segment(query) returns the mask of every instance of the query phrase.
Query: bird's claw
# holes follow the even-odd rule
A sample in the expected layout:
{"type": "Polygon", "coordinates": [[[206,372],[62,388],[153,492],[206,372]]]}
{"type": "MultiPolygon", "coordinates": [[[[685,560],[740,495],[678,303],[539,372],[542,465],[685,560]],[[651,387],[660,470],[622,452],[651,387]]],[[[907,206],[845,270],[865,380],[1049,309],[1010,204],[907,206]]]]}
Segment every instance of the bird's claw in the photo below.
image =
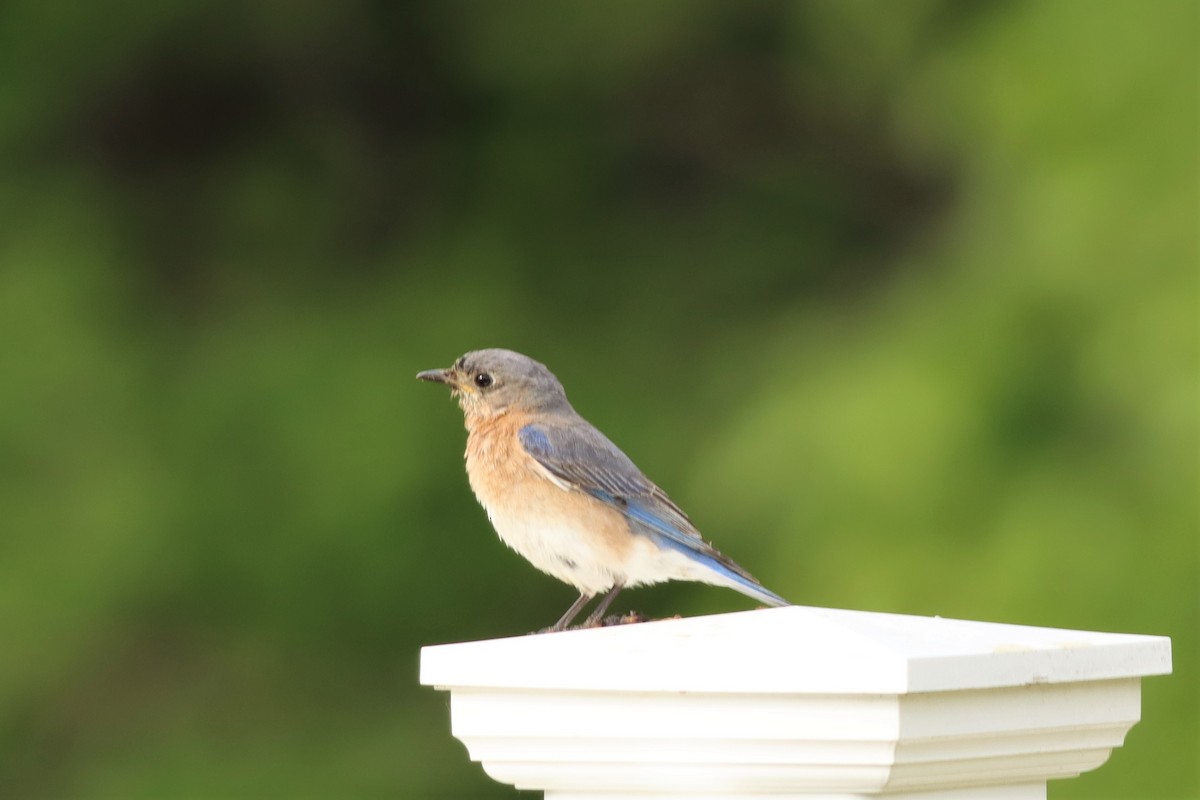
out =
{"type": "MultiPolygon", "coordinates": [[[[617,626],[652,621],[648,616],[636,610],[632,610],[626,613],[610,615],[600,620],[593,621],[589,620],[579,624],[561,628],[551,626],[534,631],[530,635],[563,631],[572,631],[596,628],[617,626]]],[[[678,619],[680,615],[675,615],[669,619],[678,619]]]]}

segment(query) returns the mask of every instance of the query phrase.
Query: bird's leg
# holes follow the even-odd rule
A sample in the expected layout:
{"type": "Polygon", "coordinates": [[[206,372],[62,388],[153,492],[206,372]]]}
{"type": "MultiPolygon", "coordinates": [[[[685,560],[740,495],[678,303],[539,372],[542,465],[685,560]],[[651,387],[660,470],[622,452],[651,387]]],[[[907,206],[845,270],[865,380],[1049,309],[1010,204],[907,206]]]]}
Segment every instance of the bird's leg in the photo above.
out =
{"type": "Polygon", "coordinates": [[[564,630],[594,596],[585,592],[581,592],[579,598],[572,604],[561,618],[553,625],[542,632],[555,632],[564,630]]]}
{"type": "Polygon", "coordinates": [[[596,607],[586,620],[581,626],[585,628],[595,627],[600,624],[603,619],[604,615],[623,587],[622,583],[616,583],[602,598],[596,607]]]}

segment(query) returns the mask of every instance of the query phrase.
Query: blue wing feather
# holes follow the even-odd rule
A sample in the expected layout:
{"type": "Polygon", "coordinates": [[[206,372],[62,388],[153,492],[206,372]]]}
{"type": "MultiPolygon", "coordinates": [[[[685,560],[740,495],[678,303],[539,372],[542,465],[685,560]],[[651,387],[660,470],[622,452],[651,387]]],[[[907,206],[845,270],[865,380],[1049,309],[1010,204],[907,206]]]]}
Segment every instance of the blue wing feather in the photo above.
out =
{"type": "Polygon", "coordinates": [[[657,486],[644,476],[628,457],[599,431],[581,418],[576,417],[561,424],[543,423],[526,425],[519,432],[519,439],[526,451],[559,480],[573,488],[586,493],[624,514],[635,532],[651,537],[658,544],[678,551],[732,580],[747,594],[771,605],[787,605],[786,601],[762,587],[750,574],[703,539],[686,514],[657,486]]]}

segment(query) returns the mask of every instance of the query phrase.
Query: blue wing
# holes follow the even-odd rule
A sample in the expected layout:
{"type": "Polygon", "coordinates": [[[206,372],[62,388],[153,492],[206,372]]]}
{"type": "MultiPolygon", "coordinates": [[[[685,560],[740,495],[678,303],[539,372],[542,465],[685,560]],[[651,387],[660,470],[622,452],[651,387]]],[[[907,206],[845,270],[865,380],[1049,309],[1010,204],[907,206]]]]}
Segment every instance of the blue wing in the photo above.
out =
{"type": "Polygon", "coordinates": [[[732,580],[743,593],[770,605],[787,605],[786,601],[762,587],[750,574],[703,539],[686,515],[663,491],[643,475],[630,459],[599,431],[580,417],[567,420],[526,425],[519,432],[519,439],[524,449],[556,478],[573,489],[582,491],[623,513],[636,533],[648,536],[661,546],[677,550],[732,580]]]}

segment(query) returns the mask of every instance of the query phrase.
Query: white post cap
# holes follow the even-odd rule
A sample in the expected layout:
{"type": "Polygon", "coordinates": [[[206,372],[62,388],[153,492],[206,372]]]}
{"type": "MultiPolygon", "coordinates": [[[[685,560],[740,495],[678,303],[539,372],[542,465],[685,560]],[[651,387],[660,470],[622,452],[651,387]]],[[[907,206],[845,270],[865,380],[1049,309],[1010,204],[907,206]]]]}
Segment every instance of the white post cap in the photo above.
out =
{"type": "Polygon", "coordinates": [[[1041,799],[1048,779],[1073,776],[1101,765],[1140,716],[1140,677],[1171,672],[1170,640],[1164,637],[1088,632],[866,612],[794,607],[422,648],[420,682],[451,691],[452,731],[492,777],[520,788],[545,790],[547,798],[806,798],[827,800],[884,796],[946,800],[1041,799]]]}

